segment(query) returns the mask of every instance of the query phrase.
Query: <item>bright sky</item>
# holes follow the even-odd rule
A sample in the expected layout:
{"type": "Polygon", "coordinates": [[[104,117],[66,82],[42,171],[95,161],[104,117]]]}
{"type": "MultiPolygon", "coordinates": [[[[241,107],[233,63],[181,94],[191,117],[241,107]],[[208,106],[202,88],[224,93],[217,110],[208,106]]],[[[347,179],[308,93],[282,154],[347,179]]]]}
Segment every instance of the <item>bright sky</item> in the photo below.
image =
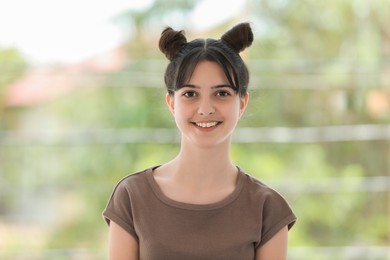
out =
{"type": "MultiPolygon", "coordinates": [[[[112,17],[131,8],[140,9],[150,4],[154,0],[44,0],[0,0],[0,48],[11,47],[16,47],[32,62],[40,64],[59,62],[75,62],[113,48],[123,40],[123,32],[120,27],[112,22],[112,17]]],[[[245,0],[225,0],[221,10],[221,1],[211,0],[198,0],[200,3],[190,19],[191,24],[199,29],[207,28],[239,13],[245,0]]]]}

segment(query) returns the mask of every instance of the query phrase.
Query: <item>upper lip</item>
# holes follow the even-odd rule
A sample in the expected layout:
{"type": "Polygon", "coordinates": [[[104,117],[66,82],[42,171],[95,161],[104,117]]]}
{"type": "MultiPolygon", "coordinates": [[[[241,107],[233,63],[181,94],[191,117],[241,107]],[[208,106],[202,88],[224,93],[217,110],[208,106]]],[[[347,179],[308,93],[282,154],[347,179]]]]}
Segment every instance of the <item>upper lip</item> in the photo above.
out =
{"type": "Polygon", "coordinates": [[[218,123],[222,121],[218,120],[201,120],[197,121],[195,120],[191,122],[196,124],[201,123],[212,123],[217,122],[218,123]]]}

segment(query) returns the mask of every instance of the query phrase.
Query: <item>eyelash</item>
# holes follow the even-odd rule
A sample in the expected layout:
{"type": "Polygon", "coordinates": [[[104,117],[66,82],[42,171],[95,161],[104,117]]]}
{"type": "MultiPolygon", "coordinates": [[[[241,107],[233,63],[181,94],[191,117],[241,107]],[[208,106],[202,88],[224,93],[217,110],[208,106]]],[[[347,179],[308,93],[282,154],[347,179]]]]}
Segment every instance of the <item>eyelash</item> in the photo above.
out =
{"type": "MultiPolygon", "coordinates": [[[[187,91],[182,94],[182,96],[183,96],[187,98],[192,98],[198,96],[198,94],[194,91],[187,91]]],[[[218,91],[217,93],[216,91],[216,96],[221,97],[227,97],[233,95],[230,92],[226,91],[218,91]]]]}
{"type": "Polygon", "coordinates": [[[231,93],[227,91],[218,91],[217,94],[217,96],[224,97],[231,96],[231,93]]]}
{"type": "Polygon", "coordinates": [[[181,95],[187,98],[191,98],[197,96],[197,93],[193,91],[187,91],[185,92],[181,95]]]}

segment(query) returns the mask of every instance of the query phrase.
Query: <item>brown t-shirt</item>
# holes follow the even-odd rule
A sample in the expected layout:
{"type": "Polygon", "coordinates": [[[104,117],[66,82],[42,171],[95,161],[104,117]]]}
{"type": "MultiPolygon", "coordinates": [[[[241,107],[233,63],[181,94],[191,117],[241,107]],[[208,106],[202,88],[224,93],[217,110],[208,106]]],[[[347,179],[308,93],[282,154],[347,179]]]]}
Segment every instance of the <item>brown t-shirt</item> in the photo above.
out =
{"type": "Polygon", "coordinates": [[[124,178],[118,183],[113,192],[103,215],[108,224],[113,221],[123,228],[139,242],[140,260],[184,260],[215,260],[219,259],[228,260],[254,260],[256,247],[261,246],[274,236],[280,229],[287,225],[289,230],[296,221],[296,217],[283,197],[279,194],[256,179],[246,174],[240,168],[236,188],[231,195],[217,203],[202,205],[188,204],[172,200],[163,194],[153,176],[153,167],[137,173],[132,174],[124,178]]]}

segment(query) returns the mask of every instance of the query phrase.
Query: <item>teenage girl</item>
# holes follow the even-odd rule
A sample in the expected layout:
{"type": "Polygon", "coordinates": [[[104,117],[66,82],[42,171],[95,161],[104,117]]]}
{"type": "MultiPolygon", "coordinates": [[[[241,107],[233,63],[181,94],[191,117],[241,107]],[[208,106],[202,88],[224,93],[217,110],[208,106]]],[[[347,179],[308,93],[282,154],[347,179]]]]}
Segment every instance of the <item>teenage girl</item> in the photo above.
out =
{"type": "Polygon", "coordinates": [[[165,164],[154,166],[123,178],[115,188],[103,214],[106,221],[109,225],[109,258],[117,260],[124,259],[163,260],[217,260],[252,260],[256,259],[273,260],[285,260],[287,256],[288,231],[296,221],[296,217],[283,197],[260,181],[250,176],[232,162],[230,152],[232,134],[248,103],[248,92],[249,72],[239,53],[252,44],[253,34],[248,22],[236,25],[219,39],[198,39],[188,42],[183,31],[178,31],[168,28],[162,32],[159,44],[160,49],[170,61],[165,74],[165,81],[167,89],[166,102],[181,134],[181,147],[177,156],[165,164]]]}

